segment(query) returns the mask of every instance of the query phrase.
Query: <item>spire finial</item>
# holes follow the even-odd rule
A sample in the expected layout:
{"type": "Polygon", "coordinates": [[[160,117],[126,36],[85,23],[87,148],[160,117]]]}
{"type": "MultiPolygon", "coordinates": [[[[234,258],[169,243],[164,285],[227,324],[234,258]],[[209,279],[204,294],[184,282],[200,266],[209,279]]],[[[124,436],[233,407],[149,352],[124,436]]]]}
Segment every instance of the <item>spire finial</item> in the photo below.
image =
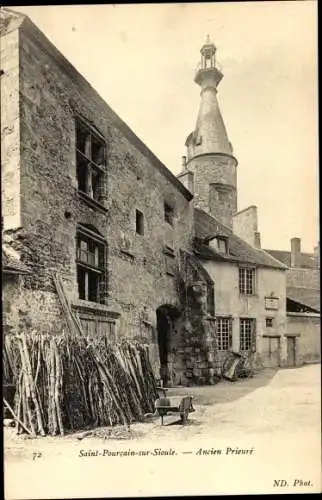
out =
{"type": "Polygon", "coordinates": [[[211,43],[209,34],[207,34],[206,37],[206,43],[209,44],[211,43]]]}

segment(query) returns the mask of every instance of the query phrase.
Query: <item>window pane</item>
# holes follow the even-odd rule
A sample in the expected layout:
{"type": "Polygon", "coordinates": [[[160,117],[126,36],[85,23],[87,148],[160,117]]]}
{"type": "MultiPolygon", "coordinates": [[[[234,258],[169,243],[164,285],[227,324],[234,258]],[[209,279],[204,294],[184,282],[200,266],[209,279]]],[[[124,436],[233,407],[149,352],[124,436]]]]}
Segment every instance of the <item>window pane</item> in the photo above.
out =
{"type": "Polygon", "coordinates": [[[247,268],[239,268],[239,287],[240,293],[244,294],[248,294],[250,295],[255,293],[255,269],[247,268]]]}
{"type": "Polygon", "coordinates": [[[104,166],[105,160],[105,143],[94,136],[92,136],[92,158],[91,158],[97,165],[104,166]]]}
{"type": "Polygon", "coordinates": [[[105,180],[104,173],[97,168],[97,164],[102,167],[106,164],[106,145],[103,139],[99,139],[92,131],[90,128],[76,120],[76,147],[78,151],[76,156],[77,160],[77,173],[78,189],[84,192],[89,196],[99,202],[100,200],[102,190],[101,188],[102,184],[105,180]]]}
{"type": "Polygon", "coordinates": [[[86,145],[88,142],[88,131],[79,123],[77,123],[76,128],[76,148],[85,154],[86,149],[86,145]]]}
{"type": "Polygon", "coordinates": [[[216,329],[218,344],[218,349],[221,350],[229,350],[232,346],[232,322],[231,318],[217,318],[216,325],[216,329]]]}
{"type": "Polygon", "coordinates": [[[240,351],[249,351],[251,348],[253,343],[255,344],[256,335],[255,326],[255,320],[253,319],[240,319],[240,351]]]}
{"type": "Polygon", "coordinates": [[[78,284],[79,298],[83,300],[86,300],[85,284],[86,278],[86,271],[81,268],[78,265],[77,270],[77,278],[78,284]]]}
{"type": "Polygon", "coordinates": [[[95,302],[99,302],[99,275],[93,272],[89,272],[88,275],[89,278],[88,283],[88,300],[91,301],[95,302]]]}
{"type": "Polygon", "coordinates": [[[78,189],[86,193],[87,191],[87,183],[88,185],[87,178],[87,164],[84,158],[83,159],[79,153],[77,155],[77,173],[78,189]]]}

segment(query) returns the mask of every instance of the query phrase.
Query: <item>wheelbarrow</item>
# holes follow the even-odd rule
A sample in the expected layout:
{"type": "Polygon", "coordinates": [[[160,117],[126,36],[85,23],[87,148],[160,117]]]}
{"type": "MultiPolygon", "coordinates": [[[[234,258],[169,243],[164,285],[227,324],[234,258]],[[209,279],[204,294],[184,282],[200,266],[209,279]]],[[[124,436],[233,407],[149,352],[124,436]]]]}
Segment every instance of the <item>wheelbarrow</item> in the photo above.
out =
{"type": "Polygon", "coordinates": [[[164,416],[170,414],[177,413],[180,415],[181,423],[184,424],[187,422],[189,413],[196,411],[194,410],[192,403],[192,396],[185,396],[181,398],[175,397],[171,398],[167,397],[161,397],[155,401],[155,407],[156,411],[161,418],[161,425],[164,425],[164,416]]]}

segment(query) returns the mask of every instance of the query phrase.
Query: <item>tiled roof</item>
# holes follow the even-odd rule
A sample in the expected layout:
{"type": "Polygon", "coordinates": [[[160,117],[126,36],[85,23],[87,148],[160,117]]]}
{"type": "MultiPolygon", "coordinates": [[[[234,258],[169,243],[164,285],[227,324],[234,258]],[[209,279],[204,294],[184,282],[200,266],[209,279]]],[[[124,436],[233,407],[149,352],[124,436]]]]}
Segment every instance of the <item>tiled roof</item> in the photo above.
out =
{"type": "Polygon", "coordinates": [[[4,273],[28,274],[31,273],[29,269],[25,264],[20,261],[18,257],[12,249],[8,248],[4,245],[2,247],[2,268],[4,273]]]}
{"type": "MultiPolygon", "coordinates": [[[[291,251],[273,250],[267,249],[269,250],[264,250],[276,259],[280,260],[282,262],[289,267],[291,266],[291,251]]],[[[301,256],[301,268],[314,269],[318,268],[317,267],[316,262],[314,254],[310,253],[303,253],[302,251],[301,256]]]]}
{"type": "Polygon", "coordinates": [[[287,298],[288,298],[302,305],[309,307],[318,311],[320,311],[320,290],[307,288],[295,287],[287,287],[287,298]]]}
{"type": "Polygon", "coordinates": [[[195,253],[201,258],[212,260],[229,261],[234,262],[249,263],[263,267],[268,267],[280,269],[287,269],[287,266],[274,258],[265,251],[261,249],[254,248],[232,232],[232,230],[210,215],[199,209],[195,209],[195,253]],[[217,252],[204,242],[216,236],[226,236],[229,240],[229,255],[223,255],[217,252]]]}

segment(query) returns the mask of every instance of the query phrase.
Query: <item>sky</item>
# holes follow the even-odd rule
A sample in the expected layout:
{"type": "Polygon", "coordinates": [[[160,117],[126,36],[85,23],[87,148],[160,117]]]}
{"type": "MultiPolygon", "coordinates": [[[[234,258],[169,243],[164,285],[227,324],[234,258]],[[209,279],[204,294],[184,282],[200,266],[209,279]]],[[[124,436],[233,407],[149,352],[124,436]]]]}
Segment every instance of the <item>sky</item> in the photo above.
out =
{"type": "Polygon", "coordinates": [[[217,60],[224,75],[218,89],[218,100],[235,156],[238,160],[238,211],[250,205],[258,205],[259,229],[263,248],[290,250],[291,237],[301,237],[303,251],[311,252],[319,239],[318,228],[318,106],[317,63],[317,1],[299,1],[294,2],[184,3],[161,4],[41,6],[15,7],[15,10],[25,13],[88,81],[106,101],[172,172],[177,175],[181,169],[181,156],[185,154],[185,139],[195,126],[200,100],[200,90],[193,80],[196,67],[200,59],[200,49],[208,34],[217,47],[217,60]]]}

